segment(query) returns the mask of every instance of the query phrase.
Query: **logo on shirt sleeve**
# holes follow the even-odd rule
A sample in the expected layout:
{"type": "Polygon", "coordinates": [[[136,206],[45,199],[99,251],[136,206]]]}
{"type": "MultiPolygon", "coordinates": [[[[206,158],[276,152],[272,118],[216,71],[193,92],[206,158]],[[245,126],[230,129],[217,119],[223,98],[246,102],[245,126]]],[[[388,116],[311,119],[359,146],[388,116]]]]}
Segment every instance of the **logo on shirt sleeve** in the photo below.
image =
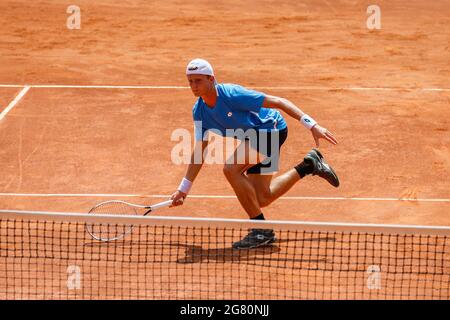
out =
{"type": "Polygon", "coordinates": [[[233,113],[232,115],[232,112],[228,112],[227,116],[230,117],[232,117],[233,113]]]}

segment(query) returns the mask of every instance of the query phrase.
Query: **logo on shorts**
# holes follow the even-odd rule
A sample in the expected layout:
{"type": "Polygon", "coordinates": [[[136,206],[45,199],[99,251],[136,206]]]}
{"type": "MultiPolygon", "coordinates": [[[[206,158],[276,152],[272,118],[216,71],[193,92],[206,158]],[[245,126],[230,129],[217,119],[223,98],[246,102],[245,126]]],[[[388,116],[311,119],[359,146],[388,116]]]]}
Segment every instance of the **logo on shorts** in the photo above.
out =
{"type": "Polygon", "coordinates": [[[230,117],[232,116],[232,112],[228,112],[227,116],[230,117]]]}

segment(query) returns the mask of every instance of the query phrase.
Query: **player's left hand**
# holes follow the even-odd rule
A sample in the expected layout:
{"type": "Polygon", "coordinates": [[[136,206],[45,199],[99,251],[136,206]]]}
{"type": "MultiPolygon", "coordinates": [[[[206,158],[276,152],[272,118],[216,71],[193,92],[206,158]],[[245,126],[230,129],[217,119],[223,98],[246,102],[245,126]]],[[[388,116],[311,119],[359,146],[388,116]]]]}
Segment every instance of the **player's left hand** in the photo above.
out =
{"type": "Polygon", "coordinates": [[[326,140],[334,145],[336,145],[338,143],[336,139],[334,137],[331,132],[330,132],[325,128],[322,127],[317,124],[311,129],[311,131],[317,147],[319,147],[319,139],[324,139],[326,140]]]}

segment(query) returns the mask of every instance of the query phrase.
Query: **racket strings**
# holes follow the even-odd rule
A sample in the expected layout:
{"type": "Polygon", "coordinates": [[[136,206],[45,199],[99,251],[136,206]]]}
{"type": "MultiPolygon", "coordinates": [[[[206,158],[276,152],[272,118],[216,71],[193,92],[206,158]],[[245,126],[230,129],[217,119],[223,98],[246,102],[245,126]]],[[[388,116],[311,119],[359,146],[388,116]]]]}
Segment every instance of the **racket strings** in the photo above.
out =
{"type": "MultiPolygon", "coordinates": [[[[117,240],[122,238],[133,231],[133,225],[129,224],[124,224],[92,223],[86,225],[86,229],[89,234],[95,239],[102,241],[108,241],[117,240]]],[[[127,215],[141,215],[149,209],[135,207],[123,202],[117,201],[110,201],[101,204],[91,209],[90,213],[93,214],[127,215]]]]}

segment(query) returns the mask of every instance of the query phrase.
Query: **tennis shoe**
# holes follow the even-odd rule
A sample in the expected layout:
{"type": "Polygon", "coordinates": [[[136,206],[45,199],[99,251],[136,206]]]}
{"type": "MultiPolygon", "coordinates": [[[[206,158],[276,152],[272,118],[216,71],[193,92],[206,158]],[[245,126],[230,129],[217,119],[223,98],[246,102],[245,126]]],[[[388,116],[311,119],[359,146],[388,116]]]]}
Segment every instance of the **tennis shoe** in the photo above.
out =
{"type": "Polygon", "coordinates": [[[276,240],[273,230],[269,229],[250,229],[250,232],[241,240],[233,244],[233,249],[249,249],[258,247],[266,245],[275,242],[276,240]]]}
{"type": "Polygon", "coordinates": [[[329,182],[333,187],[338,187],[340,183],[338,177],[335,172],[331,167],[324,159],[321,153],[317,149],[313,149],[304,157],[304,162],[312,164],[313,168],[312,175],[317,175],[322,178],[329,182]]]}

